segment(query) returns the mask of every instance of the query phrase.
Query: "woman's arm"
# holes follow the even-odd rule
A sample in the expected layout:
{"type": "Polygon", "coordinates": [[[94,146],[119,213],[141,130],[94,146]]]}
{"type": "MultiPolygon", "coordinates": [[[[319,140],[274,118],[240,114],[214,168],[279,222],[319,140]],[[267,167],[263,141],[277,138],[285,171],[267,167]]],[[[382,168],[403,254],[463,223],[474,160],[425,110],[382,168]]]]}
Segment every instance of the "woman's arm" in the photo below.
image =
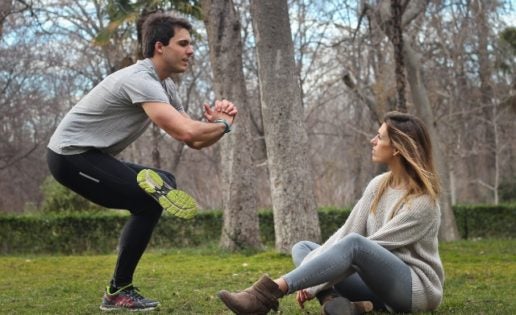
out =
{"type": "Polygon", "coordinates": [[[440,210],[438,204],[430,199],[427,195],[414,198],[407,202],[394,217],[373,234],[367,237],[385,248],[391,250],[411,244],[419,240],[432,228],[438,228],[440,221],[440,210]]]}
{"type": "Polygon", "coordinates": [[[315,257],[319,253],[324,251],[346,235],[353,232],[362,235],[366,235],[367,218],[368,218],[372,201],[378,186],[385,177],[387,173],[384,173],[373,178],[368,184],[360,200],[356,203],[347,219],[342,227],[337,230],[322,246],[311,252],[305,257],[305,260],[315,257]]]}

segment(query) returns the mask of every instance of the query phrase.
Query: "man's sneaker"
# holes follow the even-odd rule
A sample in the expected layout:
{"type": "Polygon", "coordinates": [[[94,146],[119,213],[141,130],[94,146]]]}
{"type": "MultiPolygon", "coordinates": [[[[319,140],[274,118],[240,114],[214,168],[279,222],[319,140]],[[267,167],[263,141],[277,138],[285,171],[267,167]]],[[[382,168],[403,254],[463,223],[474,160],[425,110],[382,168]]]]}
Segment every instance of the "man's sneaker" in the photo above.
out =
{"type": "Polygon", "coordinates": [[[126,310],[135,311],[149,311],[157,309],[160,305],[158,301],[150,300],[145,298],[139,293],[137,288],[132,285],[128,285],[118,290],[113,293],[110,293],[110,287],[108,286],[104,295],[100,308],[101,310],[106,311],[126,310]]]}
{"type": "Polygon", "coordinates": [[[164,181],[158,173],[150,169],[143,169],[137,175],[137,181],[140,187],[141,188],[156,200],[157,200],[164,210],[171,214],[184,219],[191,219],[197,214],[197,205],[195,200],[189,195],[183,191],[172,188],[168,183],[164,181]]]}

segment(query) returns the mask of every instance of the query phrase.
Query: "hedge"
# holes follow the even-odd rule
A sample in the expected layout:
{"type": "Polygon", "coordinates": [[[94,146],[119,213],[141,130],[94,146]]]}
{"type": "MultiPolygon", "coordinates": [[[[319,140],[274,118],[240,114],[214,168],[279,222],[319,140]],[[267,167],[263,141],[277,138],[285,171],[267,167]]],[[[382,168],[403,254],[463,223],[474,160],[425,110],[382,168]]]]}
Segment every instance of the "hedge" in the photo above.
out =
{"type": "Polygon", "coordinates": [[[454,206],[454,211],[459,232],[462,238],[466,239],[483,238],[512,238],[516,237],[516,203],[511,204],[495,205],[464,205],[454,206]]]}
{"type": "MultiPolygon", "coordinates": [[[[108,211],[104,212],[59,214],[31,215],[0,215],[0,255],[10,254],[61,253],[65,254],[106,253],[115,252],[120,232],[128,217],[125,211],[108,211]]],[[[208,243],[215,243],[219,240],[223,217],[220,211],[214,211],[200,214],[191,220],[186,221],[169,216],[164,216],[160,221],[154,233],[150,246],[155,248],[190,247],[208,243]]],[[[495,206],[455,206],[454,210],[460,234],[464,239],[479,238],[514,238],[516,234],[516,204],[495,206]]],[[[319,211],[319,217],[323,240],[327,239],[346,219],[349,214],[349,209],[326,208],[319,211]]],[[[274,240],[273,217],[271,211],[260,211],[259,216],[262,241],[267,244],[273,244],[274,240]]]]}

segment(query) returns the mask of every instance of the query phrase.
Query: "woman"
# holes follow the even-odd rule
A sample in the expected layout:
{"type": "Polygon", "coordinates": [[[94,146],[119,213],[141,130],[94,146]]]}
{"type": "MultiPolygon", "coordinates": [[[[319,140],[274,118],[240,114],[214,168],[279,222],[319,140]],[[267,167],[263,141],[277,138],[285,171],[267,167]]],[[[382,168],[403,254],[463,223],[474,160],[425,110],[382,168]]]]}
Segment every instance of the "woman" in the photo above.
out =
{"type": "Polygon", "coordinates": [[[234,312],[240,314],[265,314],[272,309],[277,309],[279,298],[297,292],[297,300],[302,307],[305,301],[317,297],[322,304],[323,314],[358,314],[370,310],[367,303],[354,303],[349,301],[371,301],[376,310],[385,309],[396,312],[430,311],[436,309],[442,301],[444,274],[438,251],[438,231],[440,223],[440,211],[438,203],[439,186],[433,163],[430,138],[423,122],[413,115],[396,112],[388,112],[377,134],[371,141],[373,162],[388,165],[389,171],[376,177],[368,184],[363,195],[353,209],[345,224],[321,246],[309,241],[298,242],[292,250],[295,269],[274,281],[265,275],[251,287],[239,293],[219,292],[218,297],[234,312]]]}

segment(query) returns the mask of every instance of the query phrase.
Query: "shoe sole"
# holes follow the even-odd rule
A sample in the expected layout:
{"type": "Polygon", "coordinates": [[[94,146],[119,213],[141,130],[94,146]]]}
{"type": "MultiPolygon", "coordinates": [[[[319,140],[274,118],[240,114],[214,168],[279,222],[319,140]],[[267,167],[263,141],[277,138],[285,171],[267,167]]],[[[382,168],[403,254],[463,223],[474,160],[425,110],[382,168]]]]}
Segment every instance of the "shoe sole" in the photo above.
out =
{"type": "Polygon", "coordinates": [[[148,312],[158,310],[161,305],[159,303],[155,306],[152,306],[144,308],[132,308],[117,306],[113,306],[113,307],[101,305],[99,310],[106,312],[126,311],[133,312],[148,312]]]}
{"type": "Polygon", "coordinates": [[[373,309],[372,303],[368,301],[352,302],[346,298],[339,296],[341,297],[336,297],[324,303],[320,313],[323,315],[360,315],[370,311],[373,309]]]}
{"type": "Polygon", "coordinates": [[[236,309],[231,306],[231,300],[230,302],[226,295],[230,294],[230,292],[224,290],[217,292],[217,295],[222,302],[223,302],[225,306],[235,314],[256,315],[267,315],[268,312],[244,313],[240,312],[236,309]]]}
{"type": "Polygon", "coordinates": [[[171,214],[180,218],[187,219],[193,218],[197,213],[197,205],[195,199],[183,191],[174,189],[164,181],[158,173],[149,169],[143,169],[137,175],[137,180],[138,184],[143,190],[157,201],[167,213],[171,214]]]}
{"type": "Polygon", "coordinates": [[[107,312],[118,311],[122,311],[141,312],[145,312],[157,310],[159,309],[159,304],[158,306],[145,308],[135,309],[126,308],[122,307],[110,307],[100,306],[100,310],[107,312]]]}
{"type": "Polygon", "coordinates": [[[239,314],[237,310],[232,307],[230,301],[226,299],[226,294],[230,293],[222,289],[222,291],[217,292],[217,295],[222,302],[223,302],[225,306],[229,309],[235,314],[239,314]]]}

